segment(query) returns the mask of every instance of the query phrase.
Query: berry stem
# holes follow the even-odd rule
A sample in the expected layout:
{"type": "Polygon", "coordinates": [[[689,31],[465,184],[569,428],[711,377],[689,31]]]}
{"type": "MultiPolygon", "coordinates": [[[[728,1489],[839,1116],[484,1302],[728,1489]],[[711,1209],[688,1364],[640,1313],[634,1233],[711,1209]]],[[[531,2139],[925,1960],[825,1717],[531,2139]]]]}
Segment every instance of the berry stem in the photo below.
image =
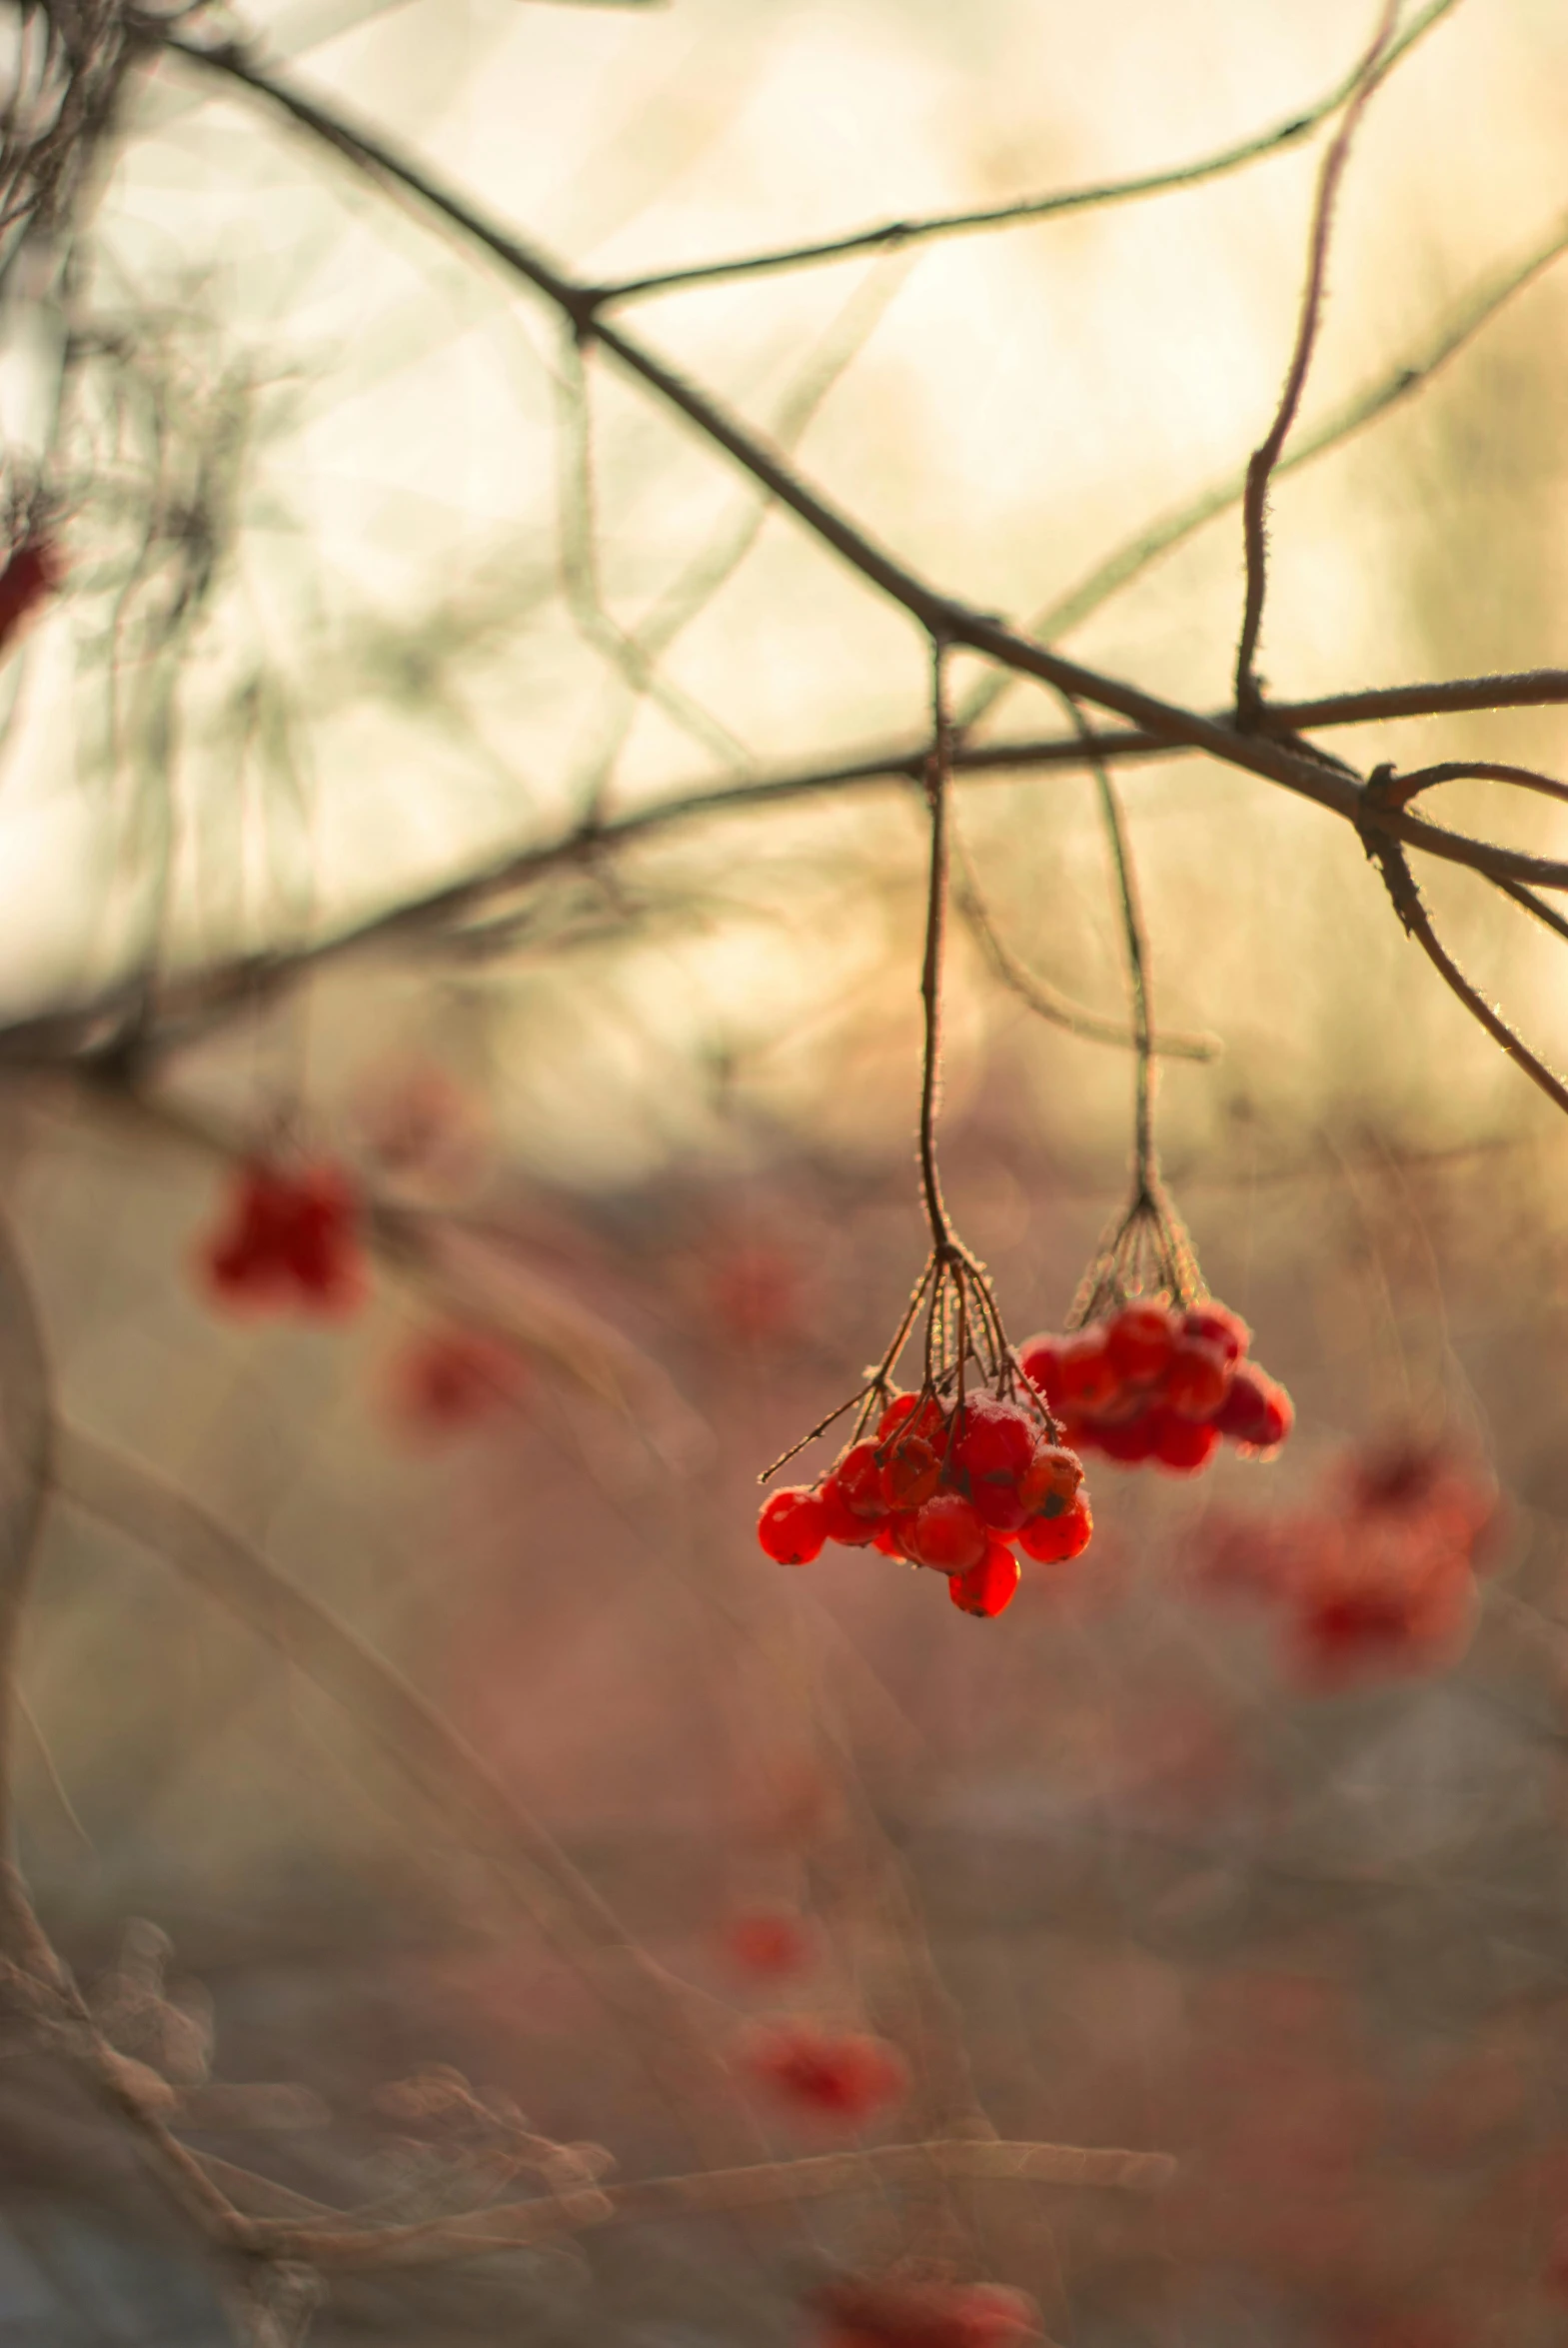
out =
{"type": "Polygon", "coordinates": [[[924,1029],[919,1138],[919,1161],[924,1205],[935,1255],[943,1265],[955,1259],[956,1246],[941,1196],[935,1149],[935,1129],[940,1072],[942,970],[949,878],[948,798],[951,750],[951,728],[946,699],[945,642],[934,634],[931,641],[931,748],[924,768],[924,785],[930,817],[930,847],[925,939],[921,981],[924,1029]]]}
{"type": "Polygon", "coordinates": [[[1122,809],[1104,762],[1094,751],[1092,733],[1077,702],[1065,693],[1061,699],[1084,746],[1095,784],[1112,860],[1125,943],[1135,1051],[1134,1204],[1145,1203],[1159,1216],[1163,1206],[1153,1129],[1155,1065],[1146,934],[1122,809]]]}

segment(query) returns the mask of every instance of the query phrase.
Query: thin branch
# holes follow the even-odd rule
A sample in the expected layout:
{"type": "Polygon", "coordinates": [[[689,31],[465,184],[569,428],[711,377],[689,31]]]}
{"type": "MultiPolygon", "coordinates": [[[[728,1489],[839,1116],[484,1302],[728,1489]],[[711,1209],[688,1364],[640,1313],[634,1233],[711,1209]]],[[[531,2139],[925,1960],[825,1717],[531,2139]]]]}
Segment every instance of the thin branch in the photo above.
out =
{"type": "MultiPolygon", "coordinates": [[[[1507,303],[1568,252],[1567,215],[1528,254],[1473,289],[1427,349],[1404,360],[1332,414],[1281,458],[1273,472],[1276,482],[1339,447],[1419,392],[1494,319],[1507,303]]],[[[1072,587],[1032,615],[1026,633],[1043,641],[1057,641],[1073,631],[1159,559],[1244,500],[1247,470],[1243,467],[1130,537],[1072,587]]],[[[955,731],[960,742],[1019,681],[1015,673],[1001,672],[978,683],[958,708],[955,731]]],[[[1413,712],[1388,711],[1379,714],[1429,714],[1425,709],[1413,712]]],[[[1271,730],[1266,716],[1259,730],[1271,730]]]]}
{"type": "Polygon", "coordinates": [[[997,2140],[960,2138],[859,2148],[753,2166],[565,2192],[464,2219],[360,2230],[251,2221],[276,2256],[294,2256],[328,2269],[388,2264],[424,2264],[538,2244],[611,2223],[646,2222],[854,2194],[882,2184],[909,2186],[936,2177],[1155,2194],[1169,2184],[1177,2167],[1170,2154],[997,2140]]]}
{"type": "MultiPolygon", "coordinates": [[[[968,849],[955,823],[951,827],[952,845],[959,865],[953,903],[971,931],[995,978],[1039,1017],[1084,1040],[1136,1050],[1137,1035],[1121,1023],[1076,1003],[1024,965],[1001,935],[982,896],[968,849]]],[[[1163,1033],[1151,1046],[1158,1054],[1201,1062],[1212,1062],[1223,1050],[1219,1038],[1206,1034],[1182,1034],[1163,1033]]]]}
{"type": "MultiPolygon", "coordinates": [[[[901,249],[953,235],[1024,225],[1052,217],[1202,185],[1299,143],[1354,94],[1364,69],[1361,62],[1319,101],[1283,122],[1195,162],[1150,173],[1015,200],[1004,205],[891,221],[832,239],[646,275],[597,287],[594,298],[601,308],[676,290],[837,261],[880,250],[901,249]]],[[[1402,33],[1387,62],[1405,53],[1455,4],[1455,0],[1433,0],[1402,33]]]]}
{"type": "Polygon", "coordinates": [[[1374,820],[1402,840],[1474,869],[1542,883],[1540,862],[1466,839],[1391,810],[1371,814],[1356,780],[1257,736],[1244,735],[1051,652],[992,617],[947,597],[909,570],[793,470],[767,443],[645,347],[610,324],[593,322],[593,293],[379,141],[265,72],[234,44],[203,48],[142,19],[148,40],[265,98],[380,186],[414,198],[551,301],[643,383],[771,493],[858,575],[906,612],[930,638],[961,646],[1119,716],[1177,746],[1198,749],[1293,791],[1358,825],[1374,820]]]}
{"type": "Polygon", "coordinates": [[[1452,761],[1401,774],[1389,774],[1380,791],[1380,797],[1397,806],[1405,806],[1420,792],[1449,782],[1461,780],[1486,780],[1510,783],[1533,792],[1568,802],[1568,785],[1538,771],[1518,765],[1497,762],[1452,761]]]}
{"type": "Polygon", "coordinates": [[[1319,329],[1334,205],[1357,129],[1377,86],[1389,69],[1388,47],[1397,21],[1398,0],[1384,0],[1379,22],[1356,78],[1356,88],[1326,153],[1320,173],[1309,240],[1308,268],[1293,351],[1273,423],[1248,462],[1243,504],[1243,540],[1246,579],[1244,609],[1236,660],[1234,694],[1239,726],[1250,728],[1262,696],[1254,668],[1266,589],[1266,512],[1270,481],[1299,408],[1319,329]]]}
{"type": "MultiPolygon", "coordinates": [[[[1403,928],[1419,945],[1455,995],[1486,1032],[1558,1108],[1568,1113],[1568,1085],[1533,1052],[1497,1009],[1473,986],[1438,939],[1402,848],[1384,836],[1368,833],[1365,837],[1368,854],[1377,865],[1403,928]]],[[[1531,902],[1531,911],[1542,911],[1531,902]]]]}
{"type": "MultiPolygon", "coordinates": [[[[129,1045],[140,1053],[174,1050],[232,1015],[251,1015],[266,998],[302,981],[314,968],[357,953],[409,941],[441,949],[452,943],[451,926],[551,874],[683,825],[821,795],[919,780],[930,741],[925,737],[869,757],[735,786],[701,786],[589,829],[578,823],[554,841],[512,852],[464,876],[287,953],[252,957],[164,981],[157,994],[161,1029],[148,1028],[149,989],[139,974],[78,1005],[0,1026],[0,1056],[15,1066],[113,1054],[129,1045]]],[[[1262,733],[1289,732],[1412,717],[1568,703],[1568,671],[1537,671],[1350,693],[1265,708],[1262,733]]],[[[1193,748],[1140,729],[1030,739],[954,749],[952,773],[974,777],[1089,766],[1088,751],[1106,762],[1187,754],[1193,748]]],[[[1514,857],[1452,833],[1435,837],[1473,852],[1455,857],[1499,884],[1508,878],[1550,887],[1568,886],[1568,866],[1514,857]],[[1509,869],[1492,870],[1494,857],[1509,869]]],[[[1216,729],[1233,724],[1232,713],[1220,711],[1209,720],[1216,729]]]]}

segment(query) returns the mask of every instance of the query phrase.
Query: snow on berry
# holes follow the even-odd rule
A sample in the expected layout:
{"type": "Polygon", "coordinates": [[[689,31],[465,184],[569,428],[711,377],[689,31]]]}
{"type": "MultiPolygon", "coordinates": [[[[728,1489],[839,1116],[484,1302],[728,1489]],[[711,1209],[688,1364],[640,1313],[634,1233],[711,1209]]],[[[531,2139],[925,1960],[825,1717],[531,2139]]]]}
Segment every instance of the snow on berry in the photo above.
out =
{"type": "Polygon", "coordinates": [[[323,1162],[290,1172],[266,1160],[253,1160],[236,1170],[226,1220],[202,1243],[198,1267],[213,1298],[234,1309],[294,1311],[332,1317],[350,1311],[362,1298],[366,1276],[358,1233],[360,1206],[353,1184],[341,1170],[323,1162]]]}
{"type": "Polygon", "coordinates": [[[805,2113],[855,2125],[902,2101],[910,2085],[907,2066],[898,2050],[886,2041],[866,2033],[833,2031],[806,2018],[788,2018],[757,2026],[743,2042],[742,2061],[753,2079],[779,2101],[805,2113]]]}

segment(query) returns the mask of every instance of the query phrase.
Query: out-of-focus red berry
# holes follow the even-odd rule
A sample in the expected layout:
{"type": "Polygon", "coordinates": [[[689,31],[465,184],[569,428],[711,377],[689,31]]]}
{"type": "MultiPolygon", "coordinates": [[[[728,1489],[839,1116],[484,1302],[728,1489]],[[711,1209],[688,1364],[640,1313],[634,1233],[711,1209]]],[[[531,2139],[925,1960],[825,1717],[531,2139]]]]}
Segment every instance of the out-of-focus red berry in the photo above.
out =
{"type": "Polygon", "coordinates": [[[823,1478],[815,1493],[821,1508],[824,1538],[838,1546],[859,1547],[870,1545],[875,1539],[880,1519],[863,1516],[851,1508],[836,1471],[823,1478]]]}
{"type": "Polygon", "coordinates": [[[782,2101],[817,2115],[856,2124],[901,2101],[908,2089],[908,2069],[897,2049],[884,2040],[864,2033],[832,2032],[809,2020],[790,2019],[760,2027],[751,2034],[744,2047],[744,2062],[754,2078],[782,2101]]]}
{"type": "Polygon", "coordinates": [[[817,1495],[804,1487],[785,1487],[772,1493],[762,1504],[758,1522],[758,1539],[766,1554],[781,1564],[801,1565],[818,1557],[827,1535],[825,1513],[817,1495]]]}
{"type": "Polygon", "coordinates": [[[951,1601],[962,1610],[975,1616],[992,1617],[1000,1613],[1010,1602],[1016,1591],[1020,1577],[1020,1567],[1010,1549],[999,1539],[992,1539],[979,1563],[949,1577],[948,1588],[951,1601]]]}
{"type": "Polygon", "coordinates": [[[1171,1409],[1161,1409],[1154,1414],[1152,1455],[1161,1467],[1173,1473],[1187,1474],[1196,1473],[1206,1465],[1217,1449],[1221,1438],[1218,1427],[1211,1422],[1183,1416],[1171,1409]]]}
{"type": "Polygon", "coordinates": [[[227,1222],[206,1241],[200,1258],[206,1283],[215,1297],[236,1308],[296,1310],[331,1317],[347,1312],[362,1299],[365,1271],[358,1238],[359,1199],[347,1176],[335,1167],[317,1164],[294,1174],[257,1160],[238,1170],[227,1222]]]}
{"type": "Polygon", "coordinates": [[[1157,1380],[1163,1373],[1177,1342],[1177,1324],[1174,1316],[1161,1302],[1137,1300],[1124,1305],[1105,1325],[1106,1351],[1120,1379],[1142,1385],[1157,1380]]]}
{"type": "Polygon", "coordinates": [[[1234,1363],[1245,1354],[1251,1340],[1251,1330],[1238,1314],[1210,1297],[1188,1308],[1182,1316],[1182,1330],[1188,1335],[1217,1347],[1227,1362],[1234,1363]]]}
{"type": "Polygon", "coordinates": [[[387,1406],[394,1420],[409,1433],[433,1441],[456,1435],[495,1416],[518,1398],[526,1377],[516,1353],[500,1340],[478,1330],[454,1326],[426,1331],[404,1348],[393,1364],[388,1383],[387,1406]]]}
{"type": "Polygon", "coordinates": [[[713,1263],[708,1272],[708,1303],[711,1316],[723,1334],[744,1343],[783,1343],[798,1335],[801,1325],[800,1280],[796,1264],[781,1250],[762,1241],[736,1246],[713,1263]]]}
{"type": "Polygon", "coordinates": [[[1124,1420],[1099,1422],[1096,1427],[1097,1446],[1118,1463],[1129,1465],[1141,1462],[1153,1456],[1156,1449],[1159,1415],[1157,1411],[1144,1408],[1124,1420]]]}
{"type": "Polygon", "coordinates": [[[1162,1397],[1170,1411],[1194,1420],[1206,1419],[1216,1412],[1226,1396],[1231,1373],[1227,1359],[1220,1346],[1194,1334],[1182,1337],[1173,1350],[1162,1381],[1162,1397]]]}
{"type": "Polygon", "coordinates": [[[772,1981],[791,1977],[806,1969],[815,1957],[815,1938],[809,1926],[799,1916],[786,1910],[761,1908],[739,1912],[729,1920],[724,1933],[725,1951],[735,1969],[755,1979],[772,1981]]]}
{"type": "Polygon", "coordinates": [[[948,1573],[961,1572],[981,1562],[989,1538],[987,1526],[969,1502],[956,1492],[940,1491],[914,1511],[906,1533],[907,1553],[920,1564],[948,1573]]]}
{"type": "Polygon", "coordinates": [[[0,573],[0,652],[6,651],[25,618],[64,582],[64,568],[56,549],[46,537],[26,538],[13,550],[0,573]]]}
{"type": "Polygon", "coordinates": [[[1109,1356],[1103,1327],[1090,1325],[1062,1341],[1058,1358],[1057,1377],[1063,1407],[1076,1414],[1095,1416],[1117,1400],[1122,1382],[1109,1356]]]}
{"type": "Polygon", "coordinates": [[[1251,1456],[1272,1451],[1284,1440],[1293,1424],[1294,1410],[1286,1391],[1253,1363],[1243,1361],[1235,1370],[1230,1388],[1213,1419],[1217,1428],[1251,1456]]]}
{"type": "Polygon", "coordinates": [[[1067,1561],[1082,1553],[1092,1536],[1093,1520],[1087,1494],[1080,1489],[1067,1506],[1055,1515],[1037,1515],[1028,1520],[1016,1535],[1017,1545],[1031,1558],[1044,1563],[1067,1561]]]}
{"type": "Polygon", "coordinates": [[[1059,1408],[1064,1400],[1060,1371],[1062,1339],[1048,1334],[1039,1334],[1025,1341],[1019,1350],[1019,1362],[1024,1374],[1054,1410],[1059,1408]]]}
{"type": "Polygon", "coordinates": [[[1025,2295],[996,2285],[872,2279],[842,2276],[819,2288],[812,2297],[825,2326],[817,2348],[1016,2348],[1041,2336],[1038,2309],[1025,2295]]]}

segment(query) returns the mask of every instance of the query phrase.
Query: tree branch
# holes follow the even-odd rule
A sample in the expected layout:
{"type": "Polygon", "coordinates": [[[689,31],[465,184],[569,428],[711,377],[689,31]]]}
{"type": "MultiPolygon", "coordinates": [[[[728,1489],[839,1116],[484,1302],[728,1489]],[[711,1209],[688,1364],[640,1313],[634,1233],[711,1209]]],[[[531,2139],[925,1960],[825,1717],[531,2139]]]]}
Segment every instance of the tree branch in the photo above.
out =
{"type": "MultiPolygon", "coordinates": [[[[1197,161],[1159,171],[1016,200],[1005,205],[890,221],[836,238],[646,275],[601,286],[594,295],[599,306],[621,304],[671,291],[811,266],[984,230],[1024,225],[1053,217],[1205,184],[1299,143],[1353,95],[1364,69],[1359,64],[1319,101],[1281,123],[1197,161]]],[[[1455,0],[1431,0],[1391,48],[1388,64],[1413,46],[1455,4],[1455,0]]]]}

